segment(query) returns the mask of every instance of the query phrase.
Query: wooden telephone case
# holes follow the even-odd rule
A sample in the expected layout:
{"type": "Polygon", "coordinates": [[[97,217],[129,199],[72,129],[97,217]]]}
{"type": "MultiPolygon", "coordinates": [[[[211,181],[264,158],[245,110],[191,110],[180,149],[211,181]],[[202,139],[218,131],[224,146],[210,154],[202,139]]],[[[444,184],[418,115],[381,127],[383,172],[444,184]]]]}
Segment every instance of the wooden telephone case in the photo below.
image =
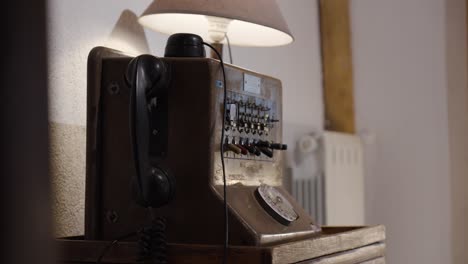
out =
{"type": "MultiPolygon", "coordinates": [[[[165,141],[166,147],[159,150],[158,162],[176,177],[176,199],[162,208],[156,209],[156,213],[167,218],[167,236],[170,243],[223,244],[224,238],[223,186],[220,154],[221,124],[223,112],[223,84],[220,64],[216,60],[204,58],[163,58],[171,67],[171,82],[167,99],[167,127],[155,132],[155,137],[163,137],[153,142],[165,141]]],[[[110,240],[139,229],[149,222],[148,211],[136,204],[132,196],[132,181],[135,169],[131,154],[129,127],[129,89],[124,80],[125,69],[132,57],[108,48],[98,47],[91,51],[88,60],[87,150],[85,232],[85,239],[110,240]]],[[[233,245],[268,245],[310,237],[321,231],[310,217],[294,200],[282,186],[283,176],[283,151],[274,151],[273,158],[251,155],[240,155],[229,152],[225,153],[227,185],[227,200],[229,211],[229,243],[233,245]],[[275,187],[289,202],[298,216],[297,220],[287,224],[281,223],[268,212],[256,196],[256,189],[263,184],[275,187]]],[[[225,65],[229,102],[242,101],[265,105],[276,120],[268,135],[250,135],[243,131],[230,129],[225,133],[230,140],[242,137],[261,138],[268,141],[281,142],[282,126],[281,81],[231,65],[225,65]],[[246,78],[257,80],[259,87],[247,90],[245,85],[251,85],[246,78]]]]}

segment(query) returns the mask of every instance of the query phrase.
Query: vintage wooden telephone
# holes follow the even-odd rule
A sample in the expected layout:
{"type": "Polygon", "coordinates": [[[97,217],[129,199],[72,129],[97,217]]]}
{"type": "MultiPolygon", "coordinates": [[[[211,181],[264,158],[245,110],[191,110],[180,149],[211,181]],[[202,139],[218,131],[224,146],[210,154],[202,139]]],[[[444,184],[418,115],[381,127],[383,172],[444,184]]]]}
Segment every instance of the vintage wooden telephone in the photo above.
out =
{"type": "Polygon", "coordinates": [[[229,243],[235,245],[269,245],[308,237],[319,233],[320,229],[282,186],[283,176],[283,151],[287,147],[282,142],[282,101],[281,81],[231,65],[225,65],[226,84],[223,79],[220,61],[206,58],[201,38],[195,35],[177,34],[169,38],[164,59],[145,54],[134,58],[114,50],[100,47],[91,50],[88,61],[87,155],[86,215],[85,238],[110,240],[137,229],[148,223],[148,212],[144,207],[154,207],[153,213],[167,219],[167,241],[175,243],[221,244],[224,240],[223,172],[221,148],[224,156],[229,224],[229,243]]]}

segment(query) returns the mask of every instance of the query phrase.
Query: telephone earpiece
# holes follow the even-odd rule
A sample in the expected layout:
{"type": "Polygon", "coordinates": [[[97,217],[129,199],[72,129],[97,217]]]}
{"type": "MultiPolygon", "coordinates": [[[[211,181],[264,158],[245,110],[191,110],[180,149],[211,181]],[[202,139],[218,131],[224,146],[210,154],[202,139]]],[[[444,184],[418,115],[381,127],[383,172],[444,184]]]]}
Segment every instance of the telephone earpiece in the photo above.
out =
{"type": "Polygon", "coordinates": [[[175,178],[165,169],[150,161],[150,116],[149,103],[152,99],[161,95],[167,93],[169,72],[168,67],[161,59],[150,55],[142,55],[133,59],[127,67],[125,78],[130,88],[130,127],[131,143],[136,173],[136,199],[139,204],[145,207],[160,207],[170,202],[173,198],[175,194],[175,178]]]}

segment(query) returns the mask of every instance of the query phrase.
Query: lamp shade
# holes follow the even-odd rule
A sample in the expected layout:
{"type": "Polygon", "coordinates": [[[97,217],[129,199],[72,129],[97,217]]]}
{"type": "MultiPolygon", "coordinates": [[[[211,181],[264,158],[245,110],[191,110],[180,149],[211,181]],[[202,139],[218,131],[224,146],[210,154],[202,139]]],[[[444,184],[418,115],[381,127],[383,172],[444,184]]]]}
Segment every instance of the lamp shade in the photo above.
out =
{"type": "Polygon", "coordinates": [[[275,0],[155,0],[144,12],[139,19],[140,24],[146,27],[159,32],[167,34],[182,33],[191,33],[199,35],[207,41],[216,42],[224,42],[224,33],[227,33],[230,43],[234,45],[243,46],[277,46],[289,44],[294,40],[275,0]],[[222,37],[217,39],[216,34],[222,34],[222,37]]]}

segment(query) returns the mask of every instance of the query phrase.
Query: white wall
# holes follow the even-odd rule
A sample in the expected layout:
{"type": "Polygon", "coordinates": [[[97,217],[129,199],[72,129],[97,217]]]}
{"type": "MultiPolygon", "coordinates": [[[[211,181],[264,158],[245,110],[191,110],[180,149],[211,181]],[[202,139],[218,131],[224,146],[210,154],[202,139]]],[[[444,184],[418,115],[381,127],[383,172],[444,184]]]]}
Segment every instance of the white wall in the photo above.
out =
{"type": "MultiPolygon", "coordinates": [[[[109,44],[108,39],[122,11],[129,9],[139,15],[152,0],[129,1],[123,0],[83,0],[79,1],[65,0],[49,0],[49,18],[48,25],[49,55],[50,119],[54,124],[54,136],[70,138],[84,137],[84,128],[86,121],[86,64],[89,51],[95,46],[109,44]]],[[[304,134],[321,129],[323,121],[319,35],[317,9],[317,1],[299,0],[292,1],[280,0],[280,7],[296,39],[292,45],[276,48],[233,48],[234,63],[238,65],[279,78],[283,81],[284,125],[284,141],[290,145],[290,154],[296,139],[304,134]]],[[[84,182],[84,161],[70,161],[79,157],[83,159],[85,146],[77,143],[83,140],[75,140],[58,153],[54,157],[62,158],[57,162],[63,164],[74,163],[74,171],[61,167],[55,173],[54,180],[56,195],[56,212],[60,227],[57,231],[58,235],[77,235],[83,232],[84,182]]],[[[162,56],[167,36],[146,30],[150,49],[156,56],[162,56]]],[[[295,173],[308,173],[308,168],[295,167],[295,173]]],[[[57,145],[64,146],[63,139],[57,140],[51,139],[57,145]]],[[[134,52],[145,52],[140,49],[133,48],[134,52]]],[[[113,47],[119,43],[110,42],[113,47]]]]}
{"type": "MultiPolygon", "coordinates": [[[[452,191],[453,176],[460,182],[466,182],[467,169],[461,167],[467,150],[459,147],[456,153],[452,147],[459,142],[466,146],[466,134],[460,134],[459,128],[466,128],[466,28],[464,20],[465,0],[453,0],[451,12],[443,0],[354,0],[352,4],[352,21],[357,125],[358,129],[372,131],[376,136],[376,144],[367,146],[368,173],[366,177],[367,219],[370,224],[384,223],[387,227],[388,263],[424,263],[429,264],[452,263],[452,244],[460,251],[467,244],[461,244],[463,235],[452,236],[452,221],[462,214],[452,212],[452,196],[464,197],[461,186],[455,187],[460,190],[457,196],[452,191]],[[457,67],[458,83],[449,85],[452,78],[451,71],[457,67]],[[461,114],[465,119],[465,124],[452,125],[461,119],[461,114]],[[458,171],[456,176],[450,175],[457,165],[458,171]],[[447,34],[454,25],[456,33],[447,34]],[[449,95],[449,86],[455,95],[449,95]],[[455,154],[458,163],[453,165],[455,154]],[[452,126],[449,132],[449,116],[452,126]],[[458,113],[458,118],[454,118],[454,113],[458,113]]],[[[462,208],[466,202],[458,200],[458,209],[462,208]]],[[[464,222],[460,217],[457,222],[464,222]]]]}
{"type": "MultiPolygon", "coordinates": [[[[49,84],[50,110],[50,117],[51,121],[67,124],[80,125],[86,125],[86,81],[87,57],[91,49],[96,46],[103,46],[107,44],[111,33],[121,14],[126,8],[139,15],[152,0],[137,1],[113,0],[98,1],[88,0],[77,1],[69,0],[48,0],[48,7],[49,84]]],[[[147,36],[154,53],[161,54],[167,37],[152,32],[147,36]]],[[[130,50],[135,53],[140,50],[130,50]]]]}

